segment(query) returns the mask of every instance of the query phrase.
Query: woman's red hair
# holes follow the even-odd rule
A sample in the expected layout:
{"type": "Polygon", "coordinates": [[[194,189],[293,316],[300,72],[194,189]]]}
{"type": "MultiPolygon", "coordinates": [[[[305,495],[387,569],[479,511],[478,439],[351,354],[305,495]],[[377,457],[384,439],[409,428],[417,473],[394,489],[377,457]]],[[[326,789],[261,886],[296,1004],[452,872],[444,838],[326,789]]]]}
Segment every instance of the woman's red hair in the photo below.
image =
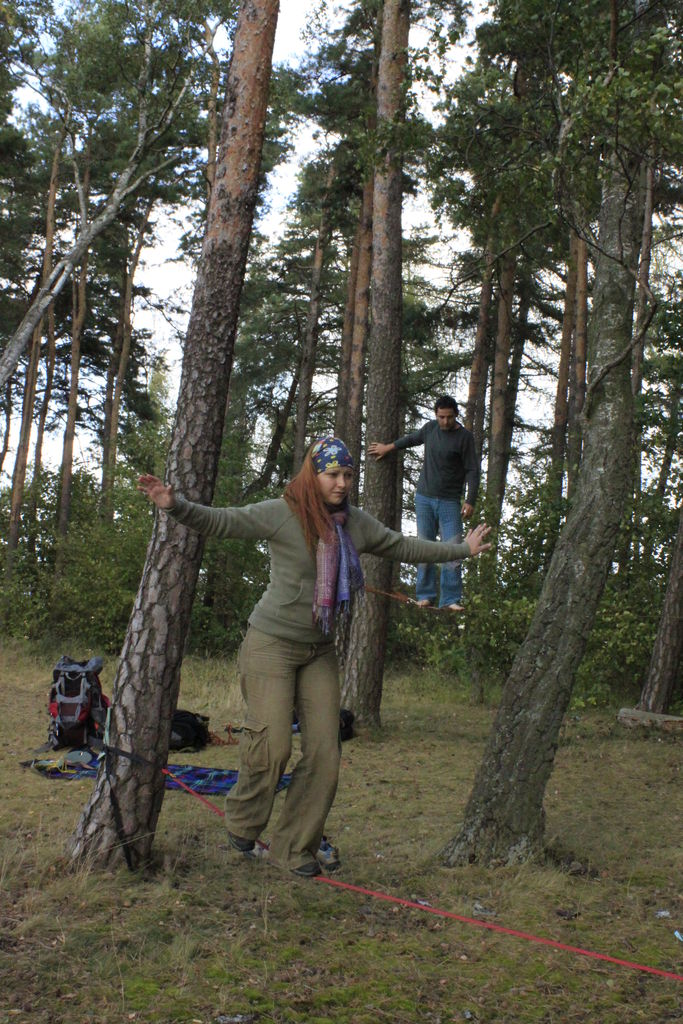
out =
{"type": "Polygon", "coordinates": [[[307,545],[311,551],[315,549],[318,539],[328,534],[332,528],[332,520],[323,500],[317,481],[317,474],[309,449],[304,459],[301,469],[286,487],[283,496],[290,507],[300,520],[307,545]]]}

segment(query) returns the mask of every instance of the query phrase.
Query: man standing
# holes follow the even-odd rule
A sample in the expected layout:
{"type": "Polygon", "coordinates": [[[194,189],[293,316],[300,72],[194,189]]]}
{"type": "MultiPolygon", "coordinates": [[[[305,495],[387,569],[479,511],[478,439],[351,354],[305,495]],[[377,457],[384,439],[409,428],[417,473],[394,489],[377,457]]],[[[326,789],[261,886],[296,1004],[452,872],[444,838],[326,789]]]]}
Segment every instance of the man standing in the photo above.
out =
{"type": "MultiPolygon", "coordinates": [[[[373,442],[367,447],[370,454],[380,459],[392,451],[424,445],[424,459],[415,497],[418,537],[435,541],[439,533],[442,540],[462,540],[463,520],[472,517],[479,484],[479,466],[472,433],[457,421],[458,405],[451,396],[441,396],[435,403],[435,419],[424,424],[421,429],[388,444],[373,442]]],[[[439,606],[457,612],[463,611],[462,596],[462,571],[460,561],[442,565],[440,583],[439,606]]],[[[419,564],[417,574],[416,592],[419,605],[425,607],[436,601],[436,566],[419,564]]]]}

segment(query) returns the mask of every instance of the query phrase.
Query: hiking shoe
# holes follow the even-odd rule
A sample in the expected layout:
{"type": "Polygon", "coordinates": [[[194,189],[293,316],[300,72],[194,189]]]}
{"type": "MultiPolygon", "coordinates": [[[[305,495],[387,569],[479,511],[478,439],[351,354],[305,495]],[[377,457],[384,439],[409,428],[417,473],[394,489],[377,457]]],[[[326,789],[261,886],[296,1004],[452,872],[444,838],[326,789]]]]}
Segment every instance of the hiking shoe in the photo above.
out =
{"type": "Polygon", "coordinates": [[[292,869],[292,873],[303,878],[312,878],[318,875],[322,874],[322,870],[316,859],[305,863],[298,868],[292,869]]]}
{"type": "Polygon", "coordinates": [[[254,850],[255,845],[255,841],[238,836],[228,831],[228,839],[232,847],[240,853],[248,853],[254,850]]]}
{"type": "Polygon", "coordinates": [[[317,862],[330,873],[337,871],[341,866],[338,848],[331,844],[324,835],[316,855],[317,862]]]}
{"type": "Polygon", "coordinates": [[[268,861],[270,849],[265,845],[257,844],[250,850],[244,851],[244,856],[249,859],[260,862],[264,862],[268,861]]]}

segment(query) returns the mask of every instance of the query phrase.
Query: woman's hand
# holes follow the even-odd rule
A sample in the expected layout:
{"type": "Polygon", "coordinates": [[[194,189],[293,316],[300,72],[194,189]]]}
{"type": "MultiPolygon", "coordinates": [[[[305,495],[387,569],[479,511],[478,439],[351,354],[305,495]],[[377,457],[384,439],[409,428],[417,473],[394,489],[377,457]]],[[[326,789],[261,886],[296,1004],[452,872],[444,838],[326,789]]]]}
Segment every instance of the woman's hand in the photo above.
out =
{"type": "Polygon", "coordinates": [[[159,509],[170,509],[174,507],[175,503],[175,496],[172,486],[166,485],[156,476],[149,474],[145,474],[138,477],[137,488],[140,492],[145,494],[159,509]]]}
{"type": "Polygon", "coordinates": [[[464,539],[468,546],[473,557],[491,549],[492,543],[485,543],[484,540],[490,532],[491,528],[485,524],[480,524],[467,533],[464,539]]]}

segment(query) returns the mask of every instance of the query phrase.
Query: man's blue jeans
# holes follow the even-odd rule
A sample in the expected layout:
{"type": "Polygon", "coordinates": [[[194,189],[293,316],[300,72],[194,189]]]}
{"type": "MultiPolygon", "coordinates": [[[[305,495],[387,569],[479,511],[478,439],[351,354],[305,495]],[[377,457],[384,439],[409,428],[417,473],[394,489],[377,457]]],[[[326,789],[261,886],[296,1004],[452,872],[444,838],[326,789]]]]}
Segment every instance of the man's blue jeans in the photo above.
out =
{"type": "MultiPolygon", "coordinates": [[[[463,526],[461,512],[461,502],[457,500],[431,498],[416,492],[415,503],[418,537],[435,541],[438,535],[442,541],[454,540],[460,542],[463,536],[463,526]]],[[[439,603],[439,607],[462,603],[462,563],[458,561],[443,564],[441,569],[439,603]]],[[[436,583],[436,564],[418,564],[417,574],[416,595],[418,600],[435,601],[437,592],[436,583]]]]}

